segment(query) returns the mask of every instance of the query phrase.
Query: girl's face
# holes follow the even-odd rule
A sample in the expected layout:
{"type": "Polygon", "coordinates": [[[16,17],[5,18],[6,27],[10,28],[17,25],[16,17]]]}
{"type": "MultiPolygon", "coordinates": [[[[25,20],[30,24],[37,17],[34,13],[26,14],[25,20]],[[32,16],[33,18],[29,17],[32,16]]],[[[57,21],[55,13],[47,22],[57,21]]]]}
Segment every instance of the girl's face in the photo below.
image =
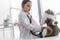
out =
{"type": "Polygon", "coordinates": [[[29,12],[31,8],[31,4],[33,4],[31,2],[27,2],[24,6],[24,8],[23,6],[24,11],[29,12]]]}

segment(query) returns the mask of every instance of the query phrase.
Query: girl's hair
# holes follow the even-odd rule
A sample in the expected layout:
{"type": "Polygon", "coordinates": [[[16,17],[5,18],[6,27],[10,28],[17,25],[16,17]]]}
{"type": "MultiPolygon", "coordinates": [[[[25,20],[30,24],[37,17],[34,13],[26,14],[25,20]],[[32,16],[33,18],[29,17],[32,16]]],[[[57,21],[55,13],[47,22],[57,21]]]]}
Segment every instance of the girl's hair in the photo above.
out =
{"type": "Polygon", "coordinates": [[[28,2],[32,2],[29,0],[23,0],[22,3],[22,8],[24,8],[24,5],[28,2]]]}

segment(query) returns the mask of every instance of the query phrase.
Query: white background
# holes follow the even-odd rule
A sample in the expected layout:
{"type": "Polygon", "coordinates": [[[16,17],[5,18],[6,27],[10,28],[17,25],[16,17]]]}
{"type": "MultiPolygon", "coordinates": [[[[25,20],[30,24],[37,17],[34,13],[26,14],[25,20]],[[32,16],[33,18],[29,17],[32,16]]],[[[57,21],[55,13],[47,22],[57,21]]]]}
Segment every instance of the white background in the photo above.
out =
{"type": "MultiPolygon", "coordinates": [[[[14,23],[15,22],[18,21],[18,17],[20,10],[13,9],[13,8],[18,8],[18,9],[21,9],[21,2],[22,2],[22,0],[0,0],[0,23],[3,23],[3,21],[6,18],[6,16],[10,14],[9,12],[10,10],[9,9],[10,7],[14,7],[11,9],[11,17],[12,17],[12,21],[14,23]]],[[[45,10],[50,9],[53,10],[55,14],[60,13],[60,0],[40,0],[41,3],[41,12],[42,12],[42,15],[44,13],[45,10]]],[[[31,13],[36,22],[39,24],[39,16],[38,16],[38,5],[37,5],[37,0],[31,0],[32,1],[32,8],[31,8],[31,13]]],[[[20,34],[19,28],[16,26],[14,27],[14,35],[15,35],[15,38],[19,38],[19,34],[20,34]]],[[[56,16],[57,17],[58,25],[60,27],[59,23],[60,24],[60,14],[58,16],[56,16]]],[[[9,34],[10,33],[10,30],[9,29],[4,30],[7,31],[5,33],[7,33],[6,35],[8,34],[10,36],[9,34]],[[9,33],[8,32],[9,32],[9,33]]],[[[58,40],[59,39],[59,37],[57,38],[57,37],[54,38],[54,37],[52,37],[55,39],[56,38],[56,40],[58,40]]],[[[4,32],[0,30],[1,33],[0,34],[2,34],[4,32]]],[[[49,38],[47,40],[49,39],[49,38]]],[[[52,38],[51,39],[52,39],[52,38]]],[[[45,40],[45,39],[44,39],[45,40]]]]}

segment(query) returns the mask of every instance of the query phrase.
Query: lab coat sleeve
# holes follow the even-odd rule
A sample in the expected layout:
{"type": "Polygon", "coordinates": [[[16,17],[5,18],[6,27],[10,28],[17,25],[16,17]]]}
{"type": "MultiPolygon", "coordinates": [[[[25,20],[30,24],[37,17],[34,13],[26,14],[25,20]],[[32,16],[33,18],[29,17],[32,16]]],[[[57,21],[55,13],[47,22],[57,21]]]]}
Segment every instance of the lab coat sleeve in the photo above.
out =
{"type": "Polygon", "coordinates": [[[20,14],[22,15],[19,15],[19,20],[24,28],[29,29],[27,30],[32,30],[34,32],[40,32],[41,31],[41,27],[37,25],[30,24],[29,21],[28,22],[24,14],[20,14]]]}
{"type": "MultiPolygon", "coordinates": [[[[31,23],[33,26],[35,26],[36,30],[38,30],[41,31],[41,28],[42,28],[41,25],[38,25],[38,23],[34,19],[32,19],[32,23],[31,23]]],[[[40,23],[39,24],[40,24],[40,23]]]]}

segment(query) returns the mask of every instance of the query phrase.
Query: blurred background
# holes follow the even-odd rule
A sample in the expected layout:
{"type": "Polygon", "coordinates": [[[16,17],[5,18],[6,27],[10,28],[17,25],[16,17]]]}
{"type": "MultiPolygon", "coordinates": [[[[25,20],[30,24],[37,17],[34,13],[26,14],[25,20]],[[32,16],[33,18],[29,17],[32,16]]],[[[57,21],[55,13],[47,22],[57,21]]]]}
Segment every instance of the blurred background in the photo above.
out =
{"type": "MultiPolygon", "coordinates": [[[[20,32],[18,26],[14,26],[13,23],[18,22],[18,16],[21,10],[21,4],[22,0],[0,0],[0,38],[4,38],[2,37],[9,38],[14,38],[12,37],[16,38],[20,38],[19,37],[20,32]]],[[[32,2],[32,6],[31,11],[30,11],[33,17],[38,24],[38,26],[39,24],[40,26],[39,21],[44,13],[45,10],[50,9],[54,11],[52,12],[54,12],[56,16],[56,20],[58,21],[58,26],[60,29],[60,24],[59,26],[60,22],[60,0],[31,0],[32,2]]]]}

